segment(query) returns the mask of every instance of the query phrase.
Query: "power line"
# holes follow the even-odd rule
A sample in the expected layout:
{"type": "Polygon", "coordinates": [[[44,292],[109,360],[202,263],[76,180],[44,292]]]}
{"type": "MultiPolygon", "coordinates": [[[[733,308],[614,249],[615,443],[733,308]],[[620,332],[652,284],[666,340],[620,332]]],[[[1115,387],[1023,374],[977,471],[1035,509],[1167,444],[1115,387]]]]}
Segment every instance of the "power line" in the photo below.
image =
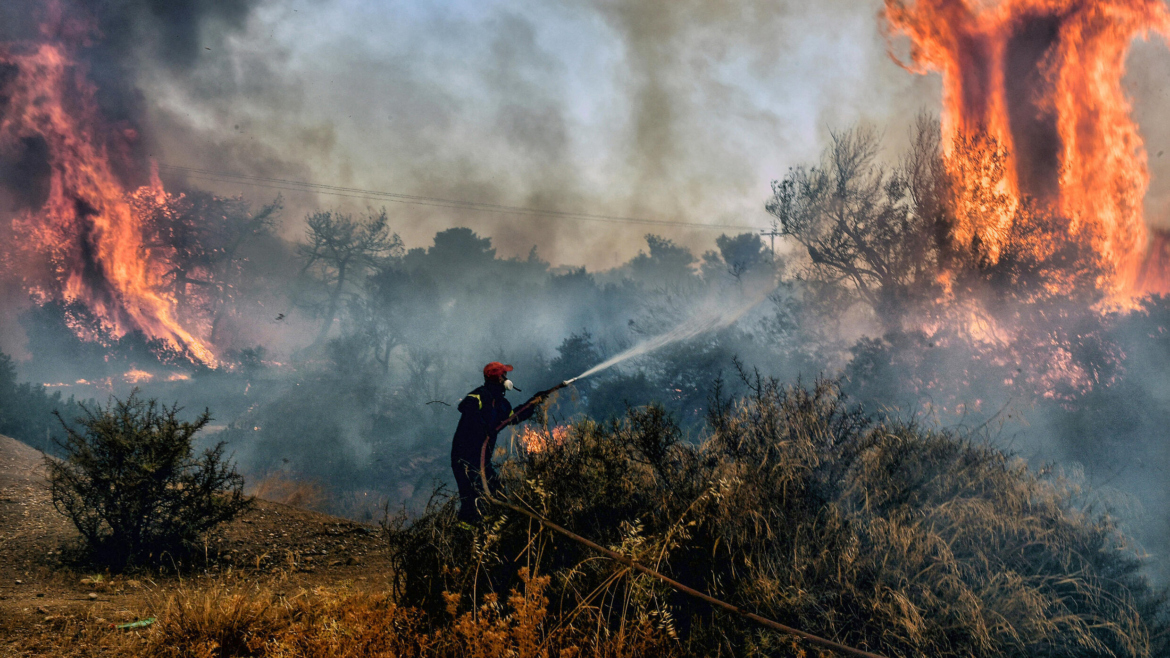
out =
{"type": "Polygon", "coordinates": [[[702,229],[724,229],[754,231],[759,227],[722,223],[709,224],[676,220],[654,220],[634,217],[531,208],[399,193],[346,187],[286,179],[231,173],[191,167],[158,163],[158,168],[185,173],[189,178],[226,183],[237,183],[262,188],[292,191],[309,191],[341,197],[385,201],[422,206],[468,210],[499,214],[554,218],[558,219],[682,227],[702,229]]]}

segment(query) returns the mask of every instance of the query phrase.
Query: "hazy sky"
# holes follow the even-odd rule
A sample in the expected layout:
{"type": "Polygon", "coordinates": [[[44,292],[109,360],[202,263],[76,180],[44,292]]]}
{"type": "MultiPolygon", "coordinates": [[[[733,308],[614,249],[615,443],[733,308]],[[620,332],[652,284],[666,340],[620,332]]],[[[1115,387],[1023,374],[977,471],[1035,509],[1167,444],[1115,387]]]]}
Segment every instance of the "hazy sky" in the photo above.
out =
{"type": "MultiPolygon", "coordinates": [[[[386,2],[341,0],[260,4],[239,28],[229,29],[211,20],[203,29],[198,60],[184,76],[155,63],[144,49],[138,72],[164,163],[412,194],[572,211],[765,227],[769,183],[792,165],[815,159],[827,130],[866,120],[886,129],[889,143],[896,149],[916,110],[937,110],[938,79],[910,75],[890,61],[879,25],[880,2],[839,0],[819,2],[680,0],[671,2],[582,0],[554,3],[519,1],[386,2]]],[[[534,244],[552,263],[610,267],[636,253],[643,233],[653,230],[700,249],[710,248],[717,231],[502,216],[388,203],[396,227],[410,246],[425,246],[436,229],[459,223],[491,236],[503,255],[525,255],[534,244]]],[[[362,209],[367,201],[287,192],[289,231],[295,231],[306,209],[326,204],[362,209]]],[[[275,191],[199,180],[198,184],[262,200],[275,191]]]]}

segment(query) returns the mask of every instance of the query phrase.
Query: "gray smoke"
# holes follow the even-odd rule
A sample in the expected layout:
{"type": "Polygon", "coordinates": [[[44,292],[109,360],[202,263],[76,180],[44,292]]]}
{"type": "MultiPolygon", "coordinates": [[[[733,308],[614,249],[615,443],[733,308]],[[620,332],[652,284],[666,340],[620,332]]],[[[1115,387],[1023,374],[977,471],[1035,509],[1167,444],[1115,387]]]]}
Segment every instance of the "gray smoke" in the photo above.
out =
{"type": "MultiPolygon", "coordinates": [[[[149,92],[141,86],[141,72],[146,66],[162,70],[176,80],[190,80],[194,72],[215,59],[224,42],[242,31],[256,3],[249,0],[135,0],[113,3],[90,0],[62,0],[50,3],[26,0],[13,0],[0,6],[0,40],[15,46],[44,39],[59,40],[75,47],[75,56],[82,65],[84,74],[97,88],[96,98],[102,117],[113,126],[133,128],[139,135],[130,144],[141,170],[127,173],[131,177],[142,177],[141,167],[156,147],[155,132],[146,116],[153,101],[149,92]]],[[[37,165],[33,162],[22,163],[26,170],[37,165]]]]}
{"type": "MultiPolygon", "coordinates": [[[[890,115],[907,116],[938,99],[929,80],[906,75],[888,59],[875,17],[880,4],[755,2],[732,7],[717,2],[582,2],[552,6],[530,2],[428,5],[350,3],[262,5],[241,31],[223,38],[224,54],[207,58],[187,77],[174,79],[164,67],[145,66],[139,77],[152,100],[151,119],[162,139],[158,153],[164,162],[446,198],[657,219],[768,226],[758,201],[787,166],[814,157],[826,128],[865,118],[888,126],[890,115]]],[[[633,255],[644,227],[488,214],[398,205],[390,209],[407,242],[424,242],[439,228],[459,223],[494,236],[503,255],[524,256],[534,244],[552,263],[612,268],[633,255]]],[[[285,192],[292,218],[321,205],[342,204],[359,211],[370,201],[285,192]]],[[[659,231],[699,251],[718,233],[676,228],[659,231]]],[[[192,180],[225,192],[264,193],[253,186],[192,180]]]]}

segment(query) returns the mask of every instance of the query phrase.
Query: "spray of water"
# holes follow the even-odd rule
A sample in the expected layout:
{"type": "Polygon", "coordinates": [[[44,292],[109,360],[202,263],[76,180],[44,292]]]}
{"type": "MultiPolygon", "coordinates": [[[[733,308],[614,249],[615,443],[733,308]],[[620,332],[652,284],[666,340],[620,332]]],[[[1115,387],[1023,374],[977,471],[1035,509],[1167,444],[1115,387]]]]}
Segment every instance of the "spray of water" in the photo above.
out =
{"type": "Polygon", "coordinates": [[[605,370],[629,359],[649,353],[673,343],[690,339],[711,331],[722,329],[732,324],[767,297],[775,287],[775,282],[761,287],[757,292],[745,296],[742,303],[729,308],[725,303],[717,304],[706,308],[673,329],[667,332],[644,341],[612,357],[577,376],[562,383],[566,385],[605,370]]]}

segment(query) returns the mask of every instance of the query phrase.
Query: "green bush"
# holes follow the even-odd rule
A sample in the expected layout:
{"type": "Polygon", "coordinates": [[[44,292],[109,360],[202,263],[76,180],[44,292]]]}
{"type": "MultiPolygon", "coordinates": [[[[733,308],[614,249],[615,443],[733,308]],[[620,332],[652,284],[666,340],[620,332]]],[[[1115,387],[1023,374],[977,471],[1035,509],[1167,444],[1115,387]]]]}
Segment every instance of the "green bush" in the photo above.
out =
{"type": "Polygon", "coordinates": [[[125,401],[113,399],[105,407],[81,405],[83,416],[76,419],[74,428],[60,419],[67,438],[60,445],[64,459],[46,459],[53,503],[58,511],[69,518],[79,531],[88,557],[114,567],[157,560],[166,554],[179,561],[212,529],[237,515],[251,504],[243,493],[243,479],[223,456],[223,442],[196,457],[193,447],[194,436],[212,419],[207,410],[192,422],[178,420],[179,407],[160,405],[154,399],[142,401],[134,391],[125,401]]]}
{"type": "MultiPolygon", "coordinates": [[[[891,656],[1167,656],[1169,634],[1163,599],[1140,574],[1141,563],[1108,516],[1076,507],[1074,487],[1051,473],[1032,473],[1020,459],[952,434],[875,420],[846,405],[835,383],[819,382],[812,390],[757,380],[752,396],[735,405],[716,400],[708,434],[701,443],[686,441],[672,419],[655,407],[631,410],[623,421],[604,424],[586,421],[573,425],[566,440],[503,465],[501,473],[507,495],[552,521],[736,605],[835,641],[891,656]]],[[[507,592],[520,566],[552,578],[548,595],[559,623],[592,623],[615,632],[635,627],[672,637],[681,655],[757,655],[797,655],[791,639],[696,601],[509,512],[494,510],[471,538],[460,538],[449,505],[436,504],[425,517],[389,533],[403,560],[398,583],[406,600],[432,611],[440,608],[440,593],[507,592]]]]}

